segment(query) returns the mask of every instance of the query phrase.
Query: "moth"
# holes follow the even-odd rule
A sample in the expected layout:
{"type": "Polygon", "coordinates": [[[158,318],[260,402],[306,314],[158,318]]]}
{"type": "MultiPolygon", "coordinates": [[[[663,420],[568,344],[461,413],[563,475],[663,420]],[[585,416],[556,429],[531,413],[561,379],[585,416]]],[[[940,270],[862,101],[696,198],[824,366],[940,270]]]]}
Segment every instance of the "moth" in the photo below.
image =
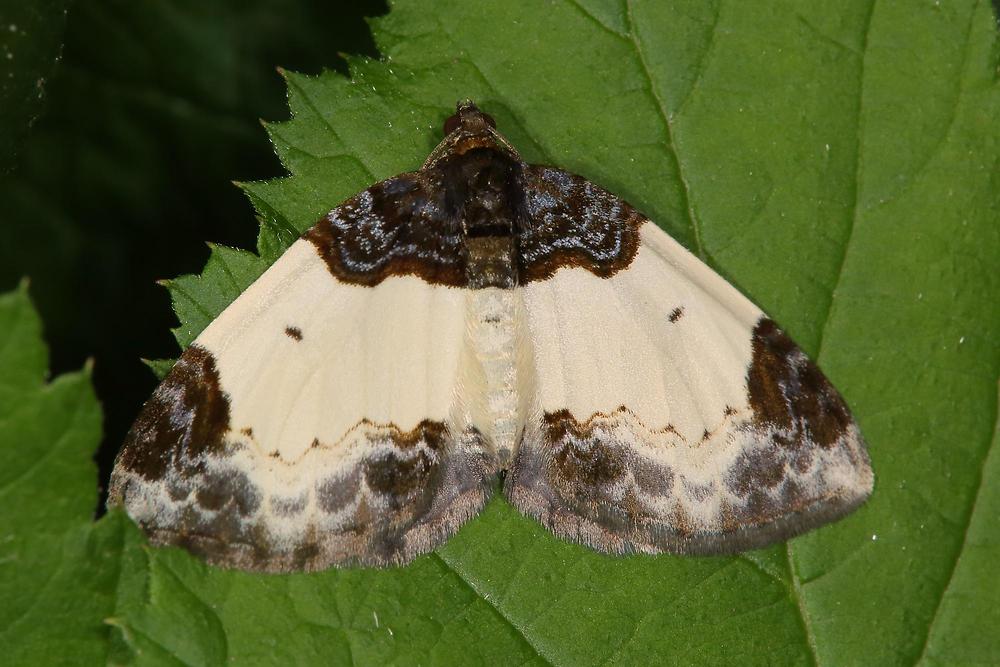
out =
{"type": "Polygon", "coordinates": [[[441,544],[481,510],[496,487],[518,509],[561,537],[607,553],[724,554],[782,541],[850,513],[871,494],[874,479],[865,443],[844,401],[813,362],[755,305],[630,205],[584,178],[553,167],[525,164],[488,115],[464,101],[444,125],[445,137],[418,171],[389,178],[357,194],[319,220],[195,339],[141,410],[113,467],[109,504],[123,506],[155,544],[179,545],[217,565],[263,571],[317,570],[333,566],[403,564],[441,544]]]}

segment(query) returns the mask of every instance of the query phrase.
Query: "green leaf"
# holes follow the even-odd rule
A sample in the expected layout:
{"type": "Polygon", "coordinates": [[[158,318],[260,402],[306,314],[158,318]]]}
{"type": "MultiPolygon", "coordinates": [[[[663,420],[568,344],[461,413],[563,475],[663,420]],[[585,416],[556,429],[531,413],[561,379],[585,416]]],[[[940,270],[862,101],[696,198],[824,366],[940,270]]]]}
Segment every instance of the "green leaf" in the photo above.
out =
{"type": "MultiPolygon", "coordinates": [[[[264,579],[185,568],[186,589],[203,592],[209,607],[233,596],[257,599],[271,625],[293,616],[325,628],[277,633],[310,644],[316,658],[337,659],[344,640],[358,663],[461,661],[471,646],[518,663],[528,656],[556,664],[641,663],[656,655],[684,664],[944,664],[1000,661],[1000,586],[989,565],[1000,553],[995,521],[1000,495],[1000,462],[992,445],[997,411],[998,331],[998,137],[997,34],[989,6],[973,3],[896,7],[860,1],[831,7],[782,5],[765,12],[750,4],[570,1],[493,6],[406,0],[374,25],[384,62],[352,61],[352,77],[287,75],[294,120],[268,128],[291,179],[244,185],[264,219],[302,231],[324,212],[367,184],[420,165],[457,98],[475,98],[529,161],[554,163],[578,172],[629,199],[773,314],[815,356],[851,402],[870,442],[878,482],[873,500],[851,518],[780,546],[734,558],[609,558],[558,541],[498,499],[437,553],[404,570],[264,579]],[[434,585],[481,603],[475,642],[448,653],[442,645],[461,646],[447,627],[434,639],[434,653],[419,638],[379,635],[367,615],[376,610],[387,627],[422,622],[447,610],[434,585]],[[299,585],[337,599],[324,613],[295,615],[299,585]]],[[[190,278],[175,294],[185,344],[246,284],[218,279],[227,266],[248,279],[259,268],[251,256],[214,252],[200,290],[190,278]]],[[[193,640],[206,650],[226,637],[233,648],[256,640],[245,606],[223,608],[213,634],[193,640]]],[[[164,602],[144,611],[165,618],[176,608],[164,602]]],[[[176,572],[187,557],[157,552],[176,572]]],[[[264,252],[273,261],[274,237],[264,252]]]]}
{"type": "MultiPolygon", "coordinates": [[[[118,568],[110,660],[143,664],[600,664],[988,664],[1000,661],[1000,580],[992,573],[1000,552],[1000,456],[997,452],[998,352],[1000,149],[997,30],[988,4],[968,2],[896,6],[866,2],[782,4],[576,1],[476,3],[401,0],[373,27],[385,60],[352,62],[352,77],[287,75],[293,120],[268,128],[279,154],[293,177],[243,186],[262,216],[260,255],[216,247],[203,275],[170,281],[184,346],[317,216],[373,181],[420,166],[457,99],[471,97],[489,112],[527,159],[569,168],[626,197],[774,315],[821,364],[853,407],[870,444],[877,484],[873,499],[853,516],[783,545],[730,558],[608,557],[557,540],[498,498],[442,548],[405,568],[265,576],[211,569],[178,549],[138,549],[134,531],[118,529],[121,557],[84,562],[80,568],[118,568]]],[[[99,597],[80,589],[111,578],[82,577],[76,584],[48,590],[89,606],[99,597]]],[[[45,516],[34,496],[19,501],[24,517],[45,516]]],[[[122,523],[114,513],[96,525],[93,536],[122,523]]],[[[44,493],[73,496],[69,483],[44,493]]],[[[38,620],[37,638],[56,630],[38,620]]]]}
{"type": "Polygon", "coordinates": [[[17,153],[28,129],[42,109],[46,86],[61,54],[66,12],[72,0],[37,0],[23,3],[7,2],[0,12],[0,174],[10,171],[14,166],[17,153]]]}
{"type": "Polygon", "coordinates": [[[134,531],[121,516],[109,518],[96,527],[90,522],[97,501],[96,470],[91,458],[100,438],[100,410],[90,385],[90,370],[64,375],[46,384],[47,355],[41,340],[40,322],[23,288],[0,296],[0,506],[0,597],[0,645],[4,646],[3,664],[11,665],[53,664],[71,659],[78,664],[95,664],[104,660],[110,632],[102,626],[100,618],[114,610],[119,558],[126,530],[134,531]]]}

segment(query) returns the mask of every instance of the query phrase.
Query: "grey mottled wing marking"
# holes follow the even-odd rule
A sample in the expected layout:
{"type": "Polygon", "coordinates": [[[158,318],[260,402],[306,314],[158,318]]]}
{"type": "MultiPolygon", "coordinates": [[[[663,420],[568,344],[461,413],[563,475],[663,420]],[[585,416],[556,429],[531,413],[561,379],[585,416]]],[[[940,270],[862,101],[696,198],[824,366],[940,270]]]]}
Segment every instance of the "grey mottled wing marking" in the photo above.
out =
{"type": "Polygon", "coordinates": [[[842,398],[813,363],[770,319],[762,318],[753,332],[753,360],[746,372],[748,414],[729,412],[719,434],[706,434],[704,446],[715,444],[731,450],[685,456],[683,445],[669,427],[653,432],[624,405],[612,413],[577,416],[565,411],[546,413],[541,423],[527,432],[505,485],[505,494],[518,509],[539,520],[558,536],[607,552],[722,554],[756,548],[792,537],[850,513],[870,495],[873,475],[864,442],[842,398]],[[714,457],[719,472],[708,484],[692,482],[686,475],[696,464],[714,457]],[[650,445],[661,446],[650,455],[650,445]]]}
{"type": "Polygon", "coordinates": [[[253,434],[230,429],[230,402],[220,383],[213,354],[193,344],[149,399],[127,437],[111,478],[109,505],[122,505],[156,544],[182,546],[216,565],[263,571],[319,570],[334,565],[399,565],[436,547],[481,509],[489,497],[496,465],[474,429],[454,435],[442,422],[424,421],[410,431],[362,420],[341,442],[328,445],[316,441],[305,456],[316,456],[317,467],[301,462],[293,469],[304,475],[326,470],[307,483],[295,475],[282,481],[279,471],[288,467],[259,453],[250,443],[253,434]],[[355,453],[335,466],[323,466],[323,457],[342,447],[355,453]]]}

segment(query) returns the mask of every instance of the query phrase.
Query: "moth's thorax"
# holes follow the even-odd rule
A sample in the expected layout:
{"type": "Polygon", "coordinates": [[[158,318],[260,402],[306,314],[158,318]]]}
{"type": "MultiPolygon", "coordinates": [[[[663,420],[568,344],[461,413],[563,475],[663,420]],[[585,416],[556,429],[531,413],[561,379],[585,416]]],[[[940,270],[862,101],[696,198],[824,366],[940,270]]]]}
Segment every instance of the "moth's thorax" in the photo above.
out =
{"type": "Polygon", "coordinates": [[[446,194],[446,202],[461,229],[466,252],[466,274],[469,287],[475,289],[494,287],[511,289],[518,284],[517,265],[517,232],[524,224],[525,208],[521,164],[494,149],[478,148],[462,154],[450,156],[433,167],[440,171],[446,194]]]}
{"type": "Polygon", "coordinates": [[[521,164],[495,151],[488,149],[478,149],[462,155],[451,157],[439,163],[434,169],[440,172],[440,181],[444,187],[447,206],[461,221],[463,232],[470,237],[512,235],[524,213],[524,191],[521,164]]]}

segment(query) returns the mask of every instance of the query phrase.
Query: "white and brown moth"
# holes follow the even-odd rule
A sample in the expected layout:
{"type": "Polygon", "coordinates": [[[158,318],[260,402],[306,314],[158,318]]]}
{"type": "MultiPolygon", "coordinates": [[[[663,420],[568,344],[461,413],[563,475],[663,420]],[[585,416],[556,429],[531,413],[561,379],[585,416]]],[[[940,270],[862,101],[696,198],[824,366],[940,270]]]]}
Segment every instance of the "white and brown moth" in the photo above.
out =
{"type": "Polygon", "coordinates": [[[115,464],[109,504],[122,504],[156,544],[178,544],[216,564],[262,571],[316,570],[332,566],[401,564],[437,547],[485,505],[499,473],[508,502],[561,537],[610,553],[730,553],[786,539],[848,514],[869,496],[874,480],[864,442],[843,400],[812,361],[756,306],[627,203],[592,183],[557,168],[525,164],[486,114],[464,101],[445,125],[445,137],[419,170],[379,182],[328,213],[196,338],[142,409],[115,464]]]}

